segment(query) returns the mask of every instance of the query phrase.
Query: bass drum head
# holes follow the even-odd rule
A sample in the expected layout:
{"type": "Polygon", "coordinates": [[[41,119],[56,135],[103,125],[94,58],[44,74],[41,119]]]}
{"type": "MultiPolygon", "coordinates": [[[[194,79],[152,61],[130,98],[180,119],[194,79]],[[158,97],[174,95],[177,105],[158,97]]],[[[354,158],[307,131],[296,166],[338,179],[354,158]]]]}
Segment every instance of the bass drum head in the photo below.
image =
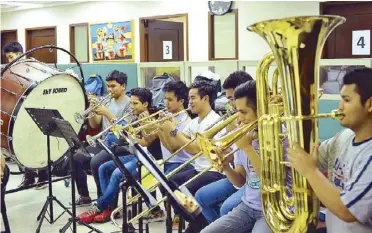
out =
{"type": "MultiPolygon", "coordinates": [[[[11,147],[18,161],[25,167],[33,169],[39,169],[47,166],[47,137],[41,132],[39,128],[24,108],[36,108],[55,109],[59,111],[63,118],[71,124],[77,134],[78,134],[82,126],[74,120],[74,113],[84,111],[86,107],[86,103],[85,92],[79,81],[74,77],[67,74],[58,74],[43,81],[36,86],[17,107],[20,110],[16,114],[16,119],[13,125],[11,147]]],[[[57,162],[65,153],[69,147],[65,139],[50,136],[50,154],[52,162],[57,162]]]]}

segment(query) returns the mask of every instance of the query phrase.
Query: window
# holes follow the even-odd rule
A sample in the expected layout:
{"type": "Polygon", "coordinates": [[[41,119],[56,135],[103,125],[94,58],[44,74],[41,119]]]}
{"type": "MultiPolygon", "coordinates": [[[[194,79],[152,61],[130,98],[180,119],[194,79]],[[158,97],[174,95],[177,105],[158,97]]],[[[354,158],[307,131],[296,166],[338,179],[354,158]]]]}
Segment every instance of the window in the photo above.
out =
{"type": "MultiPolygon", "coordinates": [[[[78,24],[70,25],[70,51],[77,59],[80,63],[88,63],[89,61],[89,41],[88,24],[86,23],[81,23],[83,24],[78,24]]],[[[70,56],[70,62],[75,63],[74,59],[70,56]]]]}
{"type": "Polygon", "coordinates": [[[209,60],[238,60],[238,11],[239,10],[235,9],[230,12],[226,14],[221,16],[209,14],[209,60]]]}

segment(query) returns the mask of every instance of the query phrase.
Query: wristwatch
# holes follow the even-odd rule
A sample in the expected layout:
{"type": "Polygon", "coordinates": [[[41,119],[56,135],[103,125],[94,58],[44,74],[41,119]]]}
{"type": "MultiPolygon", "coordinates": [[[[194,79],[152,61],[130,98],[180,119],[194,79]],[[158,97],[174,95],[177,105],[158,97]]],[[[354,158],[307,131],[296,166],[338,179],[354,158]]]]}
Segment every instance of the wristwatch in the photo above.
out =
{"type": "Polygon", "coordinates": [[[175,129],[170,131],[170,135],[171,137],[175,137],[178,131],[176,127],[175,129]]]}

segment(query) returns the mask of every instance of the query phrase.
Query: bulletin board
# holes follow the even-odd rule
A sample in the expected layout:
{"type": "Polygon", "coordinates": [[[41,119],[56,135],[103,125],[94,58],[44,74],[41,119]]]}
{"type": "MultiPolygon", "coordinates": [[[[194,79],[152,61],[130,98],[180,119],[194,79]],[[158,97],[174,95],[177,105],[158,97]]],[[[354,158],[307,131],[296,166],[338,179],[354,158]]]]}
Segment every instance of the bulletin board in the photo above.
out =
{"type": "Polygon", "coordinates": [[[119,61],[134,62],[134,26],[133,28],[134,23],[132,19],[131,21],[116,22],[100,23],[92,23],[89,25],[90,33],[90,40],[92,57],[94,62],[102,62],[119,61]]]}

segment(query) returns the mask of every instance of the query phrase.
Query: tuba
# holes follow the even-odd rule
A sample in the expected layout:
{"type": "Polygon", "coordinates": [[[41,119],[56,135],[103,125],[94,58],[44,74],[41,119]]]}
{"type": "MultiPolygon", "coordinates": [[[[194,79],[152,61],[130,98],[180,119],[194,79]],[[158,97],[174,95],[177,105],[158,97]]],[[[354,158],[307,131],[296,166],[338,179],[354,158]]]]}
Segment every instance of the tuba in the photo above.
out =
{"type": "Polygon", "coordinates": [[[260,22],[248,27],[249,31],[256,33],[264,39],[271,48],[272,52],[264,56],[258,67],[256,78],[257,98],[258,130],[261,160],[261,187],[262,209],[267,223],[274,233],[282,232],[301,233],[315,232],[319,210],[319,202],[306,179],[293,169],[289,167],[292,180],[291,196],[289,192],[286,181],[287,173],[284,158],[283,138],[287,137],[291,148],[293,142],[298,142],[309,154],[318,140],[318,118],[325,117],[339,118],[340,114],[335,111],[329,114],[318,114],[318,85],[319,61],[324,43],[331,32],[339,25],[346,21],[343,17],[335,16],[304,16],[270,20],[260,22]],[[283,103],[272,103],[268,80],[268,69],[275,60],[279,73],[283,103]],[[283,123],[286,127],[286,133],[281,132],[283,123]]]}

